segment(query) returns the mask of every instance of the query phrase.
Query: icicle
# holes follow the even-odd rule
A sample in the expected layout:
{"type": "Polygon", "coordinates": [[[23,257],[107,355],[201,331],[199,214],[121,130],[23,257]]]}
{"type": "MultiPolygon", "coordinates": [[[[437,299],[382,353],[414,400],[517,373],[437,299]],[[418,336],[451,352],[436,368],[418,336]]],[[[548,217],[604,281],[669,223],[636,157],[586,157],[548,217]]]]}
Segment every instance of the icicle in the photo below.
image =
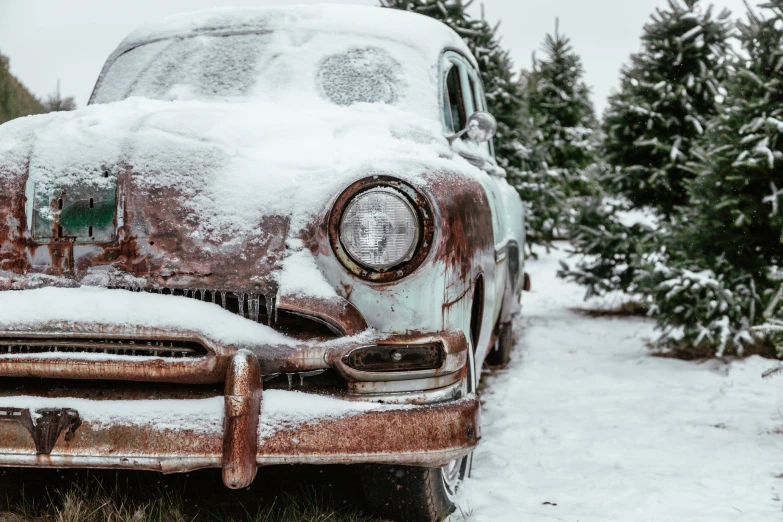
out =
{"type": "Polygon", "coordinates": [[[221,291],[220,293],[221,297],[221,305],[223,309],[226,309],[226,293],[225,291],[221,291]]]}
{"type": "Polygon", "coordinates": [[[183,295],[186,297],[190,297],[190,289],[183,289],[183,295]]]}
{"type": "Polygon", "coordinates": [[[288,386],[289,390],[291,390],[293,386],[293,374],[289,373],[287,374],[286,374],[288,381],[288,386]]]}
{"type": "Polygon", "coordinates": [[[259,321],[260,301],[260,296],[253,294],[248,295],[248,307],[249,317],[252,321],[257,322],[259,321]]]}
{"type": "Polygon", "coordinates": [[[264,294],[265,301],[265,305],[267,316],[267,323],[271,326],[273,322],[274,306],[273,302],[274,296],[273,294],[264,294]]]}
{"type": "Polygon", "coordinates": [[[213,290],[209,293],[211,293],[211,300],[214,305],[216,302],[216,292],[217,291],[213,290]]]}
{"type": "Polygon", "coordinates": [[[247,317],[245,313],[245,300],[246,294],[244,293],[236,293],[235,295],[237,296],[238,300],[238,312],[241,317],[247,317]]]}
{"type": "Polygon", "coordinates": [[[301,372],[297,372],[299,376],[300,380],[300,386],[304,387],[304,381],[306,377],[312,377],[320,375],[326,372],[326,369],[320,369],[316,370],[301,372]]]}

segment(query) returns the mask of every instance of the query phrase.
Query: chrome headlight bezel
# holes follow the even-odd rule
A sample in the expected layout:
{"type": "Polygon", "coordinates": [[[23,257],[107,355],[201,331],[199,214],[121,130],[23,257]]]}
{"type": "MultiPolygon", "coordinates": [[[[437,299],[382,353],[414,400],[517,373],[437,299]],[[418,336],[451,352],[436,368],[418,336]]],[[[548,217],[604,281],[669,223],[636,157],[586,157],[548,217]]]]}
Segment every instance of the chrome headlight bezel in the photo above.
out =
{"type": "Polygon", "coordinates": [[[432,208],[427,198],[409,184],[391,176],[375,175],[356,182],[346,189],[338,198],[333,206],[328,219],[329,237],[332,249],[342,265],[352,273],[365,280],[373,282],[390,282],[407,276],[419,267],[430,252],[434,235],[434,230],[432,208]],[[343,244],[341,237],[341,227],[344,215],[359,196],[368,192],[381,190],[398,198],[406,204],[417,220],[417,236],[407,254],[400,260],[386,266],[369,267],[359,262],[350,254],[343,244]]]}

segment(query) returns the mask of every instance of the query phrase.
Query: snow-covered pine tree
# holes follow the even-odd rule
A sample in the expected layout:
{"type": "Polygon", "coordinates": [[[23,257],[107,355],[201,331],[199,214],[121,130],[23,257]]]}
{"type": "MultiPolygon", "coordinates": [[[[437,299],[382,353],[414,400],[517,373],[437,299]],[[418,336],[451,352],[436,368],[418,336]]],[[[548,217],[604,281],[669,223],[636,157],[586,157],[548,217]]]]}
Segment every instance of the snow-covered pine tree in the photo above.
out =
{"type": "MultiPolygon", "coordinates": [[[[536,257],[533,245],[543,246],[548,250],[552,246],[552,242],[563,229],[563,217],[568,206],[568,199],[549,174],[547,152],[542,145],[542,136],[533,117],[529,115],[526,102],[521,111],[523,115],[517,143],[518,147],[519,168],[509,169],[509,180],[517,190],[526,206],[526,214],[527,254],[536,257]]],[[[527,80],[528,71],[522,71],[522,86],[527,80]]]]}
{"type": "Polygon", "coordinates": [[[541,162],[534,153],[531,136],[527,132],[534,132],[525,117],[524,95],[508,51],[502,48],[497,33],[499,25],[491,26],[483,16],[479,19],[473,18],[467,11],[473,0],[380,0],[381,6],[415,12],[432,17],[446,24],[462,37],[478,61],[490,111],[498,121],[498,131],[495,138],[495,147],[500,165],[506,169],[509,182],[516,187],[526,205],[526,217],[528,245],[549,245],[556,225],[556,218],[564,198],[546,182],[539,166],[541,162]]]}
{"type": "Polygon", "coordinates": [[[709,146],[693,166],[698,176],[690,185],[690,203],[668,239],[668,260],[650,268],[640,284],[649,287],[659,322],[667,329],[674,328],[679,336],[669,340],[693,345],[716,346],[718,354],[740,353],[748,347],[768,346],[771,340],[783,347],[783,181],[783,11],[783,0],[766,0],[758,13],[750,12],[747,21],[738,24],[743,51],[735,73],[727,84],[729,94],[725,110],[708,135],[709,146]]]}
{"type": "Polygon", "coordinates": [[[692,159],[691,150],[704,131],[710,119],[716,115],[725,93],[723,85],[728,71],[729,38],[731,29],[730,13],[725,10],[715,17],[712,5],[703,10],[700,0],[668,0],[668,10],[658,9],[644,29],[642,38],[643,48],[640,53],[632,55],[630,64],[622,70],[621,91],[611,97],[604,121],[606,158],[614,170],[610,185],[613,190],[625,196],[637,207],[648,206],[670,217],[677,206],[687,203],[685,182],[695,176],[686,163],[692,159]]]}
{"type": "Polygon", "coordinates": [[[658,10],[644,29],[641,52],[631,56],[631,64],[622,71],[620,92],[612,96],[604,118],[606,173],[604,177],[608,201],[588,203],[577,215],[569,233],[575,252],[585,255],[573,270],[566,266],[559,274],[588,286],[588,295],[601,294],[613,290],[644,293],[636,278],[647,259],[662,255],[658,250],[670,229],[679,229],[678,209],[688,202],[687,184],[696,174],[691,162],[697,159],[694,151],[719,111],[726,95],[725,82],[731,69],[730,36],[732,24],[728,10],[715,16],[712,4],[704,8],[699,0],[669,0],[668,10],[658,10]],[[618,219],[617,210],[631,211],[638,216],[645,213],[658,215],[657,230],[651,228],[649,218],[633,226],[618,219]]]}
{"type": "Polygon", "coordinates": [[[589,96],[591,92],[583,80],[584,69],[580,58],[574,50],[569,39],[559,31],[559,21],[556,22],[554,35],[547,34],[543,43],[544,59],[537,59],[534,55],[532,71],[528,75],[525,92],[528,113],[532,118],[537,132],[533,133],[533,142],[550,182],[555,185],[569,198],[594,194],[593,183],[588,168],[594,165],[599,144],[595,114],[589,96]]]}
{"type": "Polygon", "coordinates": [[[739,37],[748,59],[742,59],[729,85],[731,93],[726,111],[709,137],[709,148],[697,165],[700,176],[692,183],[690,210],[692,222],[687,241],[695,250],[692,255],[700,255],[707,259],[722,257],[733,267],[758,279],[763,277],[770,266],[783,266],[783,130],[783,0],[767,0],[759,14],[750,12],[748,21],[738,23],[739,37]]]}

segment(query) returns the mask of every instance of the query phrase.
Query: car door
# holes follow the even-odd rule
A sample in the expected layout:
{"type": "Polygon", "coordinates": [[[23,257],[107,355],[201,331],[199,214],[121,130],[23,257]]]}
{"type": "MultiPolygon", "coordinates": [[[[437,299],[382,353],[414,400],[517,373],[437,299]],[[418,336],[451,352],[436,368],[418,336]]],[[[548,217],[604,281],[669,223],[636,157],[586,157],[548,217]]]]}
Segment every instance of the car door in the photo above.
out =
{"type": "MultiPolygon", "coordinates": [[[[495,249],[495,275],[492,289],[494,294],[493,323],[498,319],[508,278],[507,257],[507,226],[504,209],[504,190],[509,186],[505,180],[505,171],[498,166],[494,156],[494,149],[492,141],[484,143],[470,143],[468,139],[459,138],[452,143],[454,150],[486,173],[481,178],[481,183],[486,193],[491,208],[495,249]]],[[[469,117],[477,110],[486,111],[487,105],[483,87],[478,73],[464,57],[456,52],[449,51],[444,53],[442,66],[443,76],[443,107],[444,129],[447,135],[453,135],[464,128],[469,117]]]]}

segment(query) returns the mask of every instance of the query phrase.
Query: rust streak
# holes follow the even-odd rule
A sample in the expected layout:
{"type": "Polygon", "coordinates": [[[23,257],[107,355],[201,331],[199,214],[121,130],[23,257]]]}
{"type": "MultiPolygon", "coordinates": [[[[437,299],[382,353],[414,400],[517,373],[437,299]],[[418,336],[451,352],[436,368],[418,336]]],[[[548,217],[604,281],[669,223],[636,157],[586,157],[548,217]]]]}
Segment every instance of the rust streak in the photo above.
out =
{"type": "Polygon", "coordinates": [[[262,398],[260,366],[253,354],[245,350],[240,350],[231,361],[225,383],[225,422],[223,440],[223,463],[222,476],[225,485],[233,490],[247,487],[254,481],[257,472],[256,457],[258,442],[258,424],[262,398]]]}

